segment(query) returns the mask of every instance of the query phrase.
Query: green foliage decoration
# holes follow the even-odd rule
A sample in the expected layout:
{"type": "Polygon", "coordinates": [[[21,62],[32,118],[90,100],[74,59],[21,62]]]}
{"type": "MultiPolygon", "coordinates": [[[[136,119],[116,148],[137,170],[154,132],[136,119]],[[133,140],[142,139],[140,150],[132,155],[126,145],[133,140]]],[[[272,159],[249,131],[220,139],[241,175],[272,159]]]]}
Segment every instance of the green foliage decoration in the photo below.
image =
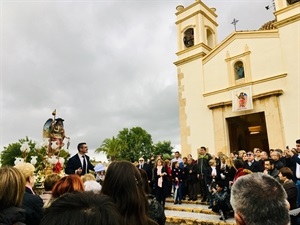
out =
{"type": "MultiPolygon", "coordinates": [[[[40,145],[34,141],[31,140],[27,137],[23,139],[21,139],[17,142],[9,144],[9,145],[2,150],[1,155],[1,165],[4,166],[14,166],[16,158],[20,158],[24,160],[24,162],[28,162],[30,163],[32,159],[32,157],[36,157],[36,164],[34,165],[37,173],[43,174],[44,171],[49,164],[47,160],[48,159],[47,150],[47,145],[40,145]],[[25,151],[21,151],[21,147],[23,143],[27,143],[30,149],[31,150],[25,151]]],[[[65,159],[69,158],[70,154],[66,151],[67,150],[61,149],[59,155],[59,157],[61,157],[65,159]]]]}

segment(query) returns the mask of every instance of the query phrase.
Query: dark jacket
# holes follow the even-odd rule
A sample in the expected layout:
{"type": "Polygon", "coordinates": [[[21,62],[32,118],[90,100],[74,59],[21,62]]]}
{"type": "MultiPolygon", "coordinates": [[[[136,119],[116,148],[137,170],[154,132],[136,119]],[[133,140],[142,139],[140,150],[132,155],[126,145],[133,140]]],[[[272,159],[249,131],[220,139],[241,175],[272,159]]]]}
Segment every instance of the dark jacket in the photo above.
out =
{"type": "Polygon", "coordinates": [[[225,170],[221,170],[220,168],[220,174],[223,174],[225,176],[224,180],[221,176],[221,178],[224,182],[225,186],[226,186],[228,191],[230,191],[229,188],[230,184],[229,186],[229,183],[232,182],[236,174],[237,170],[233,167],[229,168],[227,165],[225,170]]]}
{"type": "Polygon", "coordinates": [[[176,182],[175,180],[176,176],[178,178],[178,182],[181,183],[182,183],[183,179],[183,169],[179,168],[172,168],[172,182],[176,183],[174,182],[176,182]]]}
{"type": "Polygon", "coordinates": [[[283,162],[280,160],[276,161],[275,162],[274,167],[278,170],[279,170],[285,166],[283,162]]]}
{"type": "Polygon", "coordinates": [[[3,210],[0,210],[0,225],[25,225],[25,210],[21,208],[15,207],[11,207],[3,210]]]}
{"type": "Polygon", "coordinates": [[[200,178],[203,177],[204,179],[205,172],[206,170],[209,166],[209,160],[213,158],[212,157],[210,154],[206,153],[205,155],[199,155],[197,162],[199,172],[198,170],[199,175],[200,173],[200,178]]]}
{"type": "Polygon", "coordinates": [[[253,172],[263,172],[264,168],[263,170],[261,163],[258,163],[260,162],[254,160],[251,165],[250,167],[247,161],[244,163],[244,168],[249,170],[253,172]]]}
{"type": "MultiPolygon", "coordinates": [[[[157,175],[157,167],[155,167],[153,172],[154,182],[155,182],[154,185],[156,189],[158,186],[158,179],[161,177],[157,175]]],[[[163,181],[162,184],[164,190],[166,188],[167,180],[167,175],[165,175],[161,178],[163,178],[163,181]]],[[[165,173],[167,174],[166,168],[163,165],[161,172],[161,173],[165,173]]]]}
{"type": "Polygon", "coordinates": [[[293,180],[296,181],[297,179],[300,179],[300,177],[298,178],[296,176],[296,172],[297,164],[300,165],[300,158],[298,158],[298,154],[293,155],[292,157],[288,158],[286,158],[286,163],[289,168],[291,168],[291,169],[293,172],[294,177],[293,180]]]}
{"type": "MultiPolygon", "coordinates": [[[[83,168],[83,166],[79,157],[77,153],[76,155],[72,156],[68,161],[66,165],[65,172],[67,174],[75,174],[75,171],[79,168],[83,168]]],[[[87,163],[87,173],[89,173],[89,169],[90,170],[94,171],[94,166],[90,163],[89,156],[85,155],[87,163]]],[[[84,175],[85,173],[83,170],[81,175],[84,175]]]]}
{"type": "Polygon", "coordinates": [[[279,175],[279,169],[278,171],[275,167],[273,170],[269,171],[268,170],[269,175],[276,179],[279,183],[280,181],[280,179],[278,175],[279,175]]]}
{"type": "Polygon", "coordinates": [[[290,210],[298,208],[297,207],[297,189],[295,183],[291,180],[288,181],[284,183],[283,184],[283,188],[284,188],[286,192],[288,197],[288,201],[290,204],[290,210]]]}
{"type": "Polygon", "coordinates": [[[137,165],[137,168],[140,169],[142,169],[147,173],[148,181],[152,181],[152,169],[150,165],[146,163],[144,163],[141,168],[140,167],[140,165],[137,165]]]}
{"type": "Polygon", "coordinates": [[[148,215],[149,217],[160,225],[165,225],[166,218],[164,210],[164,207],[156,200],[155,196],[151,195],[148,195],[148,199],[149,205],[148,215]]]}
{"type": "Polygon", "coordinates": [[[226,191],[226,187],[220,192],[216,192],[212,194],[214,197],[214,205],[212,209],[212,211],[217,212],[219,212],[219,210],[223,210],[221,211],[226,212],[230,211],[231,207],[230,202],[230,197],[227,190],[226,191]]]}
{"type": "Polygon", "coordinates": [[[213,181],[212,172],[212,168],[211,166],[207,168],[205,175],[206,184],[208,185],[212,185],[211,184],[221,180],[219,167],[217,165],[216,169],[216,173],[217,173],[213,181]]]}
{"type": "Polygon", "coordinates": [[[28,225],[39,225],[44,213],[43,206],[43,201],[38,195],[34,195],[31,190],[27,187],[26,187],[23,199],[22,205],[21,207],[26,210],[26,218],[25,223],[28,225]]]}
{"type": "Polygon", "coordinates": [[[186,168],[185,166],[185,171],[187,178],[187,180],[186,181],[191,184],[199,182],[198,181],[197,175],[198,173],[198,165],[193,163],[189,164],[187,164],[186,168]]]}

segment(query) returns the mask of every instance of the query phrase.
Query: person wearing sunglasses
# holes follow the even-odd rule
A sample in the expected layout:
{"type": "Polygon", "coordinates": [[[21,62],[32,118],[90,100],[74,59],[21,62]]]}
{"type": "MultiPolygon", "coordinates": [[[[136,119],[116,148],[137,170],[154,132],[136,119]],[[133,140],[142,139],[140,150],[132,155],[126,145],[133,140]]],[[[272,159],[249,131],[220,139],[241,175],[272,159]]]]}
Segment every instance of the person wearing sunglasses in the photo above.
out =
{"type": "Polygon", "coordinates": [[[255,161],[255,157],[253,152],[249,151],[248,153],[247,151],[246,157],[247,155],[247,160],[244,164],[244,168],[249,170],[253,172],[263,172],[264,168],[263,170],[262,164],[257,161],[255,161]]]}

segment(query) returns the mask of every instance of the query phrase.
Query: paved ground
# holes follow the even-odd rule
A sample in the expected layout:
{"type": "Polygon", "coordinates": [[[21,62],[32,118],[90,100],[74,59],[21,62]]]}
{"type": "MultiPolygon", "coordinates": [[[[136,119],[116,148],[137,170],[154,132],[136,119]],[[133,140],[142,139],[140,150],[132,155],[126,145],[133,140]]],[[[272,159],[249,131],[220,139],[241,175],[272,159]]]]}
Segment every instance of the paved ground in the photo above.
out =
{"type": "MultiPolygon", "coordinates": [[[[215,224],[221,222],[220,217],[220,215],[216,214],[209,209],[207,205],[197,204],[194,203],[196,202],[190,203],[183,203],[180,205],[175,205],[171,202],[167,202],[166,205],[165,213],[167,217],[179,217],[185,219],[192,219],[197,220],[210,221],[214,223],[215,224]]],[[[226,220],[226,222],[231,224],[235,224],[235,221],[233,217],[231,217],[226,220]]]]}

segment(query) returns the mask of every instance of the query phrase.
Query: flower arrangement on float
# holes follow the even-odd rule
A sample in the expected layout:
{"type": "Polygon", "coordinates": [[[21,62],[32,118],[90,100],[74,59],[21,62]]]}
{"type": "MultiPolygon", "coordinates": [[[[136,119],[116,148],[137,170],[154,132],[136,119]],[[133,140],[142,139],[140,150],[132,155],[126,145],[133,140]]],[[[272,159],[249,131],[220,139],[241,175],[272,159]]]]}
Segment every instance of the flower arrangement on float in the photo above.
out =
{"type": "MultiPolygon", "coordinates": [[[[49,142],[49,138],[44,138],[42,142],[33,141],[27,137],[24,139],[22,139],[15,143],[9,144],[8,147],[4,147],[4,149],[1,154],[1,162],[2,166],[13,166],[23,162],[27,162],[32,164],[36,168],[35,179],[35,187],[43,186],[43,183],[46,176],[52,173],[56,173],[62,176],[65,175],[63,170],[65,161],[69,158],[70,154],[66,150],[62,149],[59,150],[58,154],[48,154],[49,142]]],[[[51,143],[51,148],[57,149],[56,143],[51,143]]]]}
{"type": "Polygon", "coordinates": [[[63,171],[65,161],[70,155],[67,151],[63,149],[65,139],[68,139],[67,150],[70,144],[70,138],[66,137],[62,118],[56,118],[56,110],[52,111],[53,118],[48,119],[45,123],[43,127],[43,140],[41,143],[36,141],[29,140],[28,136],[24,139],[19,140],[19,142],[11,144],[7,147],[5,147],[1,154],[1,163],[4,167],[6,165],[11,166],[19,164],[17,163],[27,162],[31,163],[36,169],[36,173],[35,186],[43,186],[43,182],[46,176],[52,173],[56,173],[61,175],[61,177],[65,175],[63,171]]]}

